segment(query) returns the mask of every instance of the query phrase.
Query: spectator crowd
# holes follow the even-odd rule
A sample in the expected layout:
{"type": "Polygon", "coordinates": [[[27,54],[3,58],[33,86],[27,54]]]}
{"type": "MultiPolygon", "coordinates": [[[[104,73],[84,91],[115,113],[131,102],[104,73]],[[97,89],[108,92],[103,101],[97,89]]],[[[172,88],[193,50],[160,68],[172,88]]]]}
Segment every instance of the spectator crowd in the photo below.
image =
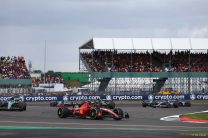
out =
{"type": "Polygon", "coordinates": [[[1,56],[0,59],[0,78],[7,79],[30,79],[30,75],[28,70],[26,66],[24,57],[20,56],[16,57],[16,56],[9,57],[11,56],[5,57],[6,56],[1,56]]]}
{"type": "Polygon", "coordinates": [[[179,51],[171,52],[173,51],[165,52],[154,51],[150,53],[149,51],[143,52],[119,52],[116,50],[113,51],[109,50],[94,50],[96,51],[88,52],[82,52],[81,55],[82,58],[85,64],[86,62],[89,69],[95,72],[105,72],[109,71],[114,72],[208,72],[208,53],[199,53],[201,52],[195,53],[190,53],[190,51],[179,51]]]}

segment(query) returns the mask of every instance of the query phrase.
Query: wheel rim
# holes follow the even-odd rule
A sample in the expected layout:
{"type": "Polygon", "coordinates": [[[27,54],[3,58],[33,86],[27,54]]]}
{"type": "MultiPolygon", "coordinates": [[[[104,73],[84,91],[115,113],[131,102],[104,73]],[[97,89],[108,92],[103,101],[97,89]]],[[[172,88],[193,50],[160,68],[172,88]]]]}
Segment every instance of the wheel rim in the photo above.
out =
{"type": "Polygon", "coordinates": [[[63,116],[63,112],[62,109],[58,109],[58,116],[61,117],[63,116]]]}
{"type": "Polygon", "coordinates": [[[96,119],[96,111],[97,110],[93,109],[91,111],[91,117],[92,119],[96,119]]]}
{"type": "Polygon", "coordinates": [[[95,116],[95,112],[92,112],[91,115],[94,116],[95,116]]]}

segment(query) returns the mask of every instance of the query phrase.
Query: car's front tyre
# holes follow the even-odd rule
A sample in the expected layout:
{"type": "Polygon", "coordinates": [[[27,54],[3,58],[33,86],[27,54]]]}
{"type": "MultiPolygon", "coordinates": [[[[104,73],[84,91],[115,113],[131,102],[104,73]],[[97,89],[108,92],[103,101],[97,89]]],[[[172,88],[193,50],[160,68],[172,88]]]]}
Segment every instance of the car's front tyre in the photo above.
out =
{"type": "Polygon", "coordinates": [[[59,118],[64,118],[68,117],[68,114],[66,114],[70,111],[66,108],[59,108],[57,112],[59,118]]]}
{"type": "Polygon", "coordinates": [[[114,120],[121,120],[123,118],[124,114],[123,110],[119,108],[116,108],[112,111],[115,113],[120,117],[114,117],[114,120]]]}
{"type": "Polygon", "coordinates": [[[89,115],[91,119],[95,120],[99,118],[98,113],[99,113],[99,109],[95,108],[94,108],[90,110],[89,115]]]}

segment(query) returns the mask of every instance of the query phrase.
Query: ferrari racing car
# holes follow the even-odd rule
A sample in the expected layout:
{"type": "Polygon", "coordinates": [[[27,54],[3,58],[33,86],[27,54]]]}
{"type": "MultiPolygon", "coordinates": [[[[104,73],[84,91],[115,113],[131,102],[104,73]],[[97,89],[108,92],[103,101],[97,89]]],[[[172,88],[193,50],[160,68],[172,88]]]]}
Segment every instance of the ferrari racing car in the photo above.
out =
{"type": "Polygon", "coordinates": [[[13,97],[9,98],[5,101],[0,101],[0,110],[12,111],[16,110],[17,111],[25,111],[26,109],[26,103],[21,100],[21,98],[16,98],[13,97]]]}
{"type": "Polygon", "coordinates": [[[59,107],[57,113],[59,118],[73,117],[84,118],[90,118],[94,120],[102,119],[107,117],[112,118],[115,120],[120,120],[124,118],[129,118],[129,114],[125,112],[123,112],[123,110],[119,108],[109,109],[111,108],[106,108],[102,106],[101,106],[97,103],[95,103],[91,101],[86,101],[81,104],[82,105],[74,103],[69,106],[70,105],[59,107]]]}

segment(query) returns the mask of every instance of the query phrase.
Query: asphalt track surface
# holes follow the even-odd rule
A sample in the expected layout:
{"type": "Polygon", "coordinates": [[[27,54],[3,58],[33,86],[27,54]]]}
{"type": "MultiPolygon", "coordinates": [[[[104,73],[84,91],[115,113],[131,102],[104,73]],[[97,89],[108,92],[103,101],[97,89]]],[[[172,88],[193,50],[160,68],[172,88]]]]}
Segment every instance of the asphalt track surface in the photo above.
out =
{"type": "Polygon", "coordinates": [[[208,104],[195,104],[191,107],[169,108],[152,108],[150,107],[144,108],[139,104],[118,104],[117,106],[122,108],[122,109],[130,114],[130,119],[124,119],[120,121],[116,121],[110,118],[102,120],[94,120],[86,119],[70,118],[62,119],[58,118],[57,113],[57,107],[49,107],[49,103],[33,103],[28,105],[27,110],[22,112],[16,111],[0,111],[0,138],[29,138],[27,137],[36,138],[43,138],[47,137],[54,138],[68,137],[77,138],[89,138],[87,137],[95,138],[99,137],[100,138],[142,138],[178,138],[201,137],[208,137],[208,123],[192,123],[182,122],[178,120],[172,121],[161,121],[160,118],[167,116],[182,114],[186,113],[203,111],[208,109],[208,104]]]}

